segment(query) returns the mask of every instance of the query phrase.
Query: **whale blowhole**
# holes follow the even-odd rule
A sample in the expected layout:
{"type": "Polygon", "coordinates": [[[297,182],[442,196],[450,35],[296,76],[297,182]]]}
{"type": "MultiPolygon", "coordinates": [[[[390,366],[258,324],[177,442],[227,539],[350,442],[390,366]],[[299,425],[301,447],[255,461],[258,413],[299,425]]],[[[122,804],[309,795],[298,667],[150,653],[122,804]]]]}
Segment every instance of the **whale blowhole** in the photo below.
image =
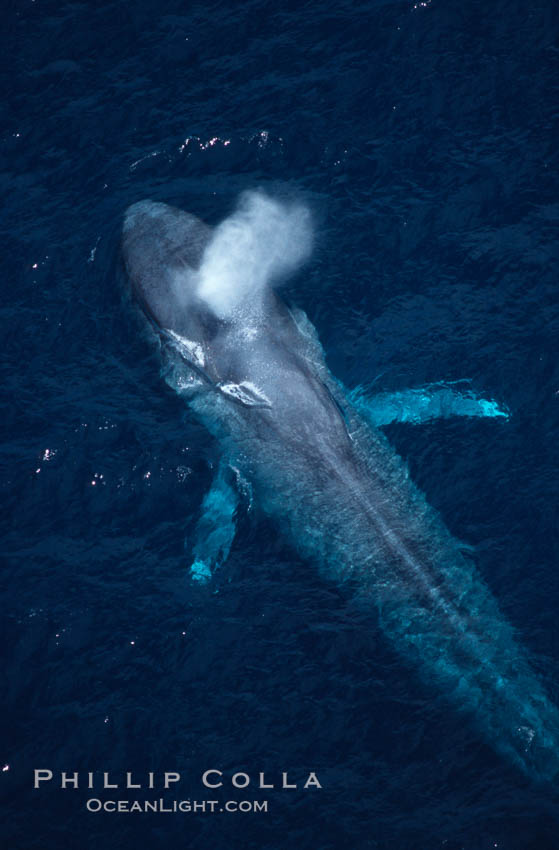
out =
{"type": "Polygon", "coordinates": [[[250,191],[242,194],[235,212],[218,225],[204,251],[198,273],[197,296],[204,301],[218,319],[233,320],[236,315],[249,316],[260,312],[263,294],[267,287],[277,283],[288,274],[293,272],[310,256],[312,245],[312,228],[310,210],[300,203],[284,203],[270,197],[261,191],[250,191]]]}

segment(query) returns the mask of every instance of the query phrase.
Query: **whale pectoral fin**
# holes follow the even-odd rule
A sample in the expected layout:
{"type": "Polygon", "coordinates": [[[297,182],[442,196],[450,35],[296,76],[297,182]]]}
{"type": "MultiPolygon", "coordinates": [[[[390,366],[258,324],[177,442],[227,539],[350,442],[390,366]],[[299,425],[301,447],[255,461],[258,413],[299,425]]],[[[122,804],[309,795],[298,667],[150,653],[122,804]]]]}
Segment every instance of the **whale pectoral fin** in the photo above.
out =
{"type": "Polygon", "coordinates": [[[437,418],[448,418],[456,416],[482,417],[508,419],[510,413],[495,401],[481,398],[471,390],[459,391],[449,384],[437,383],[420,388],[388,393],[381,393],[369,398],[360,386],[349,393],[349,397],[356,409],[376,427],[380,427],[396,422],[404,422],[414,424],[421,424],[437,418]]]}
{"type": "Polygon", "coordinates": [[[206,494],[202,503],[202,512],[195,529],[194,544],[191,549],[193,561],[190,567],[190,576],[193,581],[204,583],[208,582],[217,568],[227,559],[236,531],[235,517],[239,501],[236,489],[233,483],[233,471],[222,461],[210,489],[206,494]]]}

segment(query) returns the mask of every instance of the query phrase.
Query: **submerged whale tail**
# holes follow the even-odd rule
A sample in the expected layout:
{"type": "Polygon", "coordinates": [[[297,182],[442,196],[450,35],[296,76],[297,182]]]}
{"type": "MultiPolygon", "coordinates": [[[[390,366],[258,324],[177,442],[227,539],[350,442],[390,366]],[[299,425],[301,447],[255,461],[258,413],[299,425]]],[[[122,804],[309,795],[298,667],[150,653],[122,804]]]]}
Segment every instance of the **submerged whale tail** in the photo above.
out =
{"type": "Polygon", "coordinates": [[[394,647],[419,673],[428,686],[433,686],[477,728],[483,738],[534,782],[559,789],[559,712],[533,668],[515,633],[474,564],[409,479],[406,465],[393,454],[386,438],[363,421],[351,404],[343,409],[352,437],[352,449],[362,476],[362,487],[347,492],[346,505],[337,507],[336,516],[325,516],[320,493],[310,507],[300,506],[301,521],[295,533],[309,537],[320,528],[320,560],[330,575],[356,580],[362,607],[377,609],[379,626],[394,647]],[[319,527],[315,515],[321,514],[319,527]]]}

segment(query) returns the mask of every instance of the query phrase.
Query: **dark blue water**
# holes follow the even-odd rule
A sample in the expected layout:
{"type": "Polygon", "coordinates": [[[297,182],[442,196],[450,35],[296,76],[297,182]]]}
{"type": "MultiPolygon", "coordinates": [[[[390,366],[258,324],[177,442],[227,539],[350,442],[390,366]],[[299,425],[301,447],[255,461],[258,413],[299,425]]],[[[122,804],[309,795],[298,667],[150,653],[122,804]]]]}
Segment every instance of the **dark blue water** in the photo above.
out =
{"type": "Polygon", "coordinates": [[[214,223],[230,213],[241,190],[257,187],[295,191],[313,210],[317,236],[312,262],[288,287],[288,295],[307,311],[318,330],[332,371],[349,386],[372,383],[383,391],[469,377],[477,391],[509,405],[510,422],[457,419],[417,427],[391,426],[387,435],[452,533],[475,547],[478,568],[517,631],[552,699],[559,702],[558,451],[559,410],[558,183],[559,7],[550,0],[309,2],[285,3],[76,2],[16,0],[3,8],[1,45],[2,335],[2,704],[0,747],[3,845],[10,850],[74,848],[414,848],[540,850],[559,847],[557,799],[516,772],[392,652],[370,616],[288,547],[270,523],[244,515],[230,558],[208,590],[190,584],[183,539],[192,533],[217,455],[215,444],[158,375],[158,363],[123,295],[118,246],[123,211],[145,196],[179,205],[214,223]],[[91,796],[107,799],[269,800],[268,813],[91,813],[85,807],[91,796]],[[140,777],[156,772],[157,791],[60,790],[61,771],[140,777]],[[253,776],[249,789],[203,789],[199,775],[209,767],[253,776]],[[257,790],[259,771],[278,783],[284,770],[298,790],[257,790]],[[161,791],[162,771],[181,772],[179,790],[161,791]],[[53,770],[54,780],[33,791],[35,768],[53,770]],[[300,789],[310,770],[316,771],[323,790],[300,789]]]}

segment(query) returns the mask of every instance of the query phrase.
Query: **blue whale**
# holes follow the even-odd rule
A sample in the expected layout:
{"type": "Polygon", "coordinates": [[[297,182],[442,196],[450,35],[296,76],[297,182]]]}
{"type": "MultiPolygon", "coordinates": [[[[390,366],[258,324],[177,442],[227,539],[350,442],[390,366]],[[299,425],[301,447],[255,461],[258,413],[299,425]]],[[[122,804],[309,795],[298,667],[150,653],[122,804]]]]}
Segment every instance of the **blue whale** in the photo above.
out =
{"type": "Polygon", "coordinates": [[[414,665],[424,681],[445,694],[454,707],[467,715],[487,741],[535,781],[550,783],[559,775],[559,713],[549,699],[510,627],[470,558],[410,478],[407,469],[378,426],[395,419],[419,422],[437,415],[507,416],[496,404],[446,384],[370,400],[361,392],[348,392],[330,373],[315,329],[303,311],[284,302],[272,285],[309,256],[311,241],[310,223],[303,207],[281,205],[262,195],[245,196],[237,212],[213,229],[193,215],[159,202],[141,201],[126,210],[121,250],[133,293],[151,323],[161,347],[165,380],[185,399],[203,423],[219,440],[223,456],[212,488],[205,497],[192,556],[192,578],[205,581],[227,556],[235,530],[235,509],[239,491],[250,487],[251,498],[273,519],[296,549],[335,581],[350,581],[365,605],[375,609],[382,630],[397,652],[414,665]]]}

